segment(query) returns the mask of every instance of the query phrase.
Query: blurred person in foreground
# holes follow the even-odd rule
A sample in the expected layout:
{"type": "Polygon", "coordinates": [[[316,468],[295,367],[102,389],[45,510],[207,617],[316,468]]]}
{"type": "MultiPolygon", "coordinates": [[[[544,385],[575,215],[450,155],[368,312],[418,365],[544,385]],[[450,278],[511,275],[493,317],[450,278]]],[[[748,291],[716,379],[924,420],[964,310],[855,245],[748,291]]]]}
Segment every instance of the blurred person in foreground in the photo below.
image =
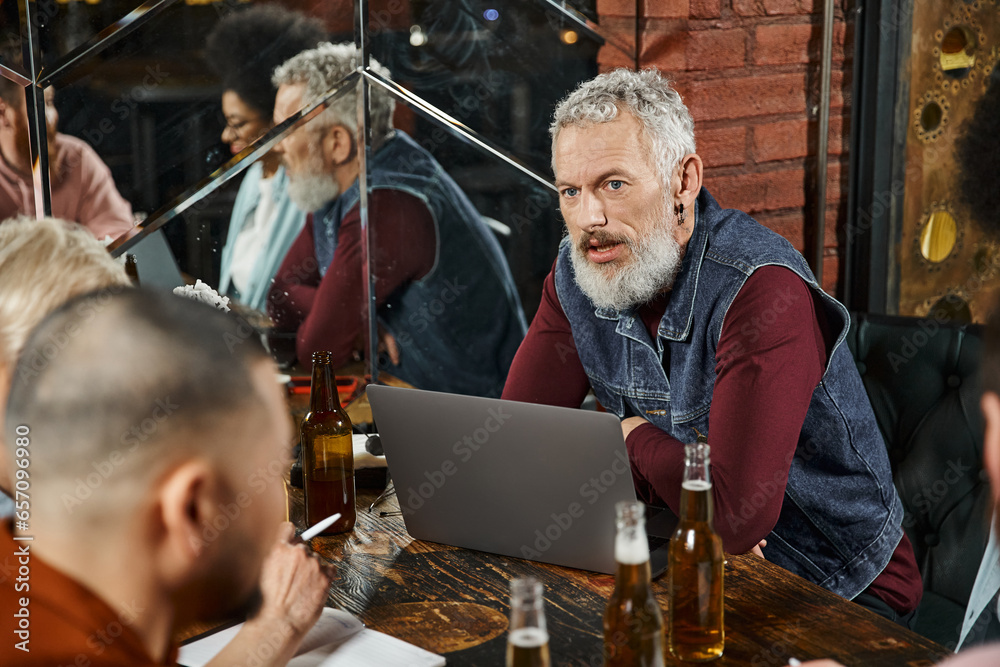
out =
{"type": "Polygon", "coordinates": [[[637,492],[646,503],[679,511],[685,444],[695,440],[695,430],[708,435],[716,529],[728,553],[744,553],[766,538],[763,556],[772,562],[903,625],[911,625],[923,590],[911,545],[902,530],[902,505],[894,486],[885,445],[853,359],[844,341],[850,320],[846,308],[823,292],[801,254],[786,240],[740,211],[722,208],[702,185],[703,166],[696,152],[693,120],[678,94],[658,72],[619,69],[583,83],[557,106],[552,127],[554,181],[568,232],[544,285],[541,305],[512,366],[502,398],[578,408],[591,387],[602,405],[620,418],[637,492]]]}
{"type": "Polygon", "coordinates": [[[12,376],[4,433],[7,450],[30,481],[29,515],[0,528],[0,548],[31,571],[25,586],[9,575],[0,582],[0,630],[6,639],[0,648],[0,663],[23,665],[174,665],[176,632],[194,622],[222,621],[259,604],[259,611],[210,665],[285,664],[321,612],[330,581],[330,570],[302,545],[291,544],[291,524],[282,524],[285,499],[281,474],[289,464],[290,422],[270,359],[244,322],[205,305],[159,291],[107,289],[76,297],[48,316],[30,336],[12,376]],[[28,614],[27,632],[18,619],[28,614]]]}
{"type": "MultiPolygon", "coordinates": [[[[76,224],[52,218],[39,220],[21,217],[0,224],[0,445],[4,441],[3,410],[15,363],[29,334],[45,316],[73,296],[101,288],[123,288],[131,284],[122,265],[114,260],[86,229],[76,224]]],[[[5,453],[0,449],[0,517],[13,512],[11,474],[5,453]]]]}
{"type": "MultiPolygon", "coordinates": [[[[58,120],[54,89],[50,86],[44,90],[45,108],[45,127],[48,151],[52,212],[52,216],[81,224],[98,240],[115,239],[131,230],[134,224],[131,206],[118,192],[110,170],[90,146],[79,138],[57,132],[58,120]]],[[[24,88],[4,77],[0,77],[0,222],[20,214],[35,216],[35,206],[27,107],[24,88]]],[[[14,62],[13,51],[5,50],[0,56],[5,63],[14,62]]]]}
{"type": "MultiPolygon", "coordinates": [[[[272,128],[276,90],[270,79],[275,68],[299,52],[313,48],[327,38],[321,21],[276,5],[258,5],[222,18],[207,37],[206,60],[223,81],[222,109],[226,123],[221,138],[236,156],[272,128]]],[[[271,150],[246,170],[233,206],[226,243],[222,252],[219,291],[254,309],[264,311],[271,282],[289,248],[305,224],[306,214],[292,202],[287,193],[287,178],[278,153],[271,150]]]]}
{"type": "MultiPolygon", "coordinates": [[[[527,325],[513,278],[499,243],[467,196],[429,152],[392,124],[393,98],[379,86],[371,86],[371,125],[372,147],[369,211],[373,239],[372,259],[378,320],[388,352],[379,362],[381,369],[421,389],[497,397],[527,325]]],[[[359,155],[365,148],[357,143],[357,96],[353,85],[344,95],[327,103],[309,122],[287,135],[278,147],[289,176],[289,191],[297,206],[312,213],[277,274],[269,297],[268,310],[278,331],[297,332],[296,350],[300,363],[306,364],[315,350],[331,350],[334,366],[344,365],[362,346],[368,330],[365,296],[364,247],[360,220],[359,155]]],[[[341,79],[357,69],[359,62],[354,44],[326,44],[293,58],[275,71],[275,122],[281,122],[325,96],[341,79]]],[[[390,73],[373,59],[370,69],[387,78],[390,73]]]]}
{"type": "MultiPolygon", "coordinates": [[[[997,641],[997,619],[1000,615],[1000,504],[1000,302],[998,302],[987,324],[985,337],[981,407],[984,419],[983,467],[989,478],[994,501],[993,517],[990,536],[967,607],[956,650],[966,649],[955,657],[940,664],[950,667],[991,667],[1000,664],[1000,645],[997,641]]],[[[1000,184],[997,179],[1000,168],[1000,70],[994,70],[985,94],[980,100],[956,144],[957,162],[960,167],[958,181],[959,191],[978,225],[994,238],[1000,237],[1000,184]]],[[[804,667],[840,667],[839,663],[831,660],[803,662],[804,667]]]]}
{"type": "MultiPolygon", "coordinates": [[[[959,646],[962,646],[968,635],[981,620],[981,615],[989,621],[988,616],[1000,613],[1000,609],[994,604],[991,609],[986,609],[990,600],[996,600],[997,578],[1000,574],[1000,552],[997,548],[997,534],[1000,529],[1000,303],[998,303],[987,326],[983,372],[983,393],[981,405],[985,426],[983,445],[983,467],[989,477],[994,503],[992,532],[970,601],[970,610],[975,606],[975,614],[966,615],[967,621],[963,627],[959,646]],[[976,605],[977,591],[987,590],[980,604],[976,605]]],[[[943,667],[993,667],[1000,664],[1000,643],[989,643],[961,651],[958,655],[939,664],[943,667]]],[[[801,663],[803,667],[844,667],[834,660],[815,660],[801,663]]]]}

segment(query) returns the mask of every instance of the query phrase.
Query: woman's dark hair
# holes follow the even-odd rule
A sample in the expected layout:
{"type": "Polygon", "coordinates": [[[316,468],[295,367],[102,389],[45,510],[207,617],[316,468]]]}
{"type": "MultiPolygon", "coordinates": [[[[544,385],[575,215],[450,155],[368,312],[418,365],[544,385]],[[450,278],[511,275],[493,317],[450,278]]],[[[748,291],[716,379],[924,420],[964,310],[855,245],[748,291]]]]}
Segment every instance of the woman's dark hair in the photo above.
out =
{"type": "Polygon", "coordinates": [[[989,235],[1000,239],[1000,182],[997,177],[1000,170],[1000,68],[991,77],[988,89],[976,106],[973,115],[963,128],[962,136],[956,141],[956,156],[959,168],[959,189],[974,218],[989,235]]]}
{"type": "Polygon", "coordinates": [[[271,81],[271,76],[275,68],[298,53],[310,49],[327,40],[327,34],[322,21],[275,5],[260,5],[228,16],[218,22],[207,38],[206,57],[211,68],[222,78],[225,89],[234,91],[245,103],[252,107],[268,120],[272,117],[276,93],[271,81]]]}

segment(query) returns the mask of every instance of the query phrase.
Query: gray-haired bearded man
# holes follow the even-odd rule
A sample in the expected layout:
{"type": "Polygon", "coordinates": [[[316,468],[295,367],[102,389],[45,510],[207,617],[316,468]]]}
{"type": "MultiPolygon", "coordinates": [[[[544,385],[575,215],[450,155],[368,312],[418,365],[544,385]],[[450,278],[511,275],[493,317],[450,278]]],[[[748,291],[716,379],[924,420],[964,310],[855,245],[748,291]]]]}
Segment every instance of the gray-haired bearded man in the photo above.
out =
{"type": "MultiPolygon", "coordinates": [[[[367,206],[373,237],[372,259],[379,324],[389,341],[389,358],[380,360],[381,368],[419,388],[477,395],[499,395],[510,364],[527,326],[507,261],[495,237],[466,195],[429,152],[404,133],[392,128],[393,98],[377,85],[371,89],[371,128],[373,153],[368,165],[371,196],[367,206]]],[[[312,213],[279,269],[270,293],[268,309],[279,330],[296,331],[298,359],[306,364],[313,350],[331,350],[334,365],[345,363],[366,332],[363,249],[359,199],[356,97],[353,86],[349,92],[327,104],[321,114],[287,136],[278,147],[289,178],[289,195],[300,208],[312,213]]],[[[296,56],[277,69],[273,81],[278,88],[274,119],[277,124],[322,97],[358,66],[357,50],[350,44],[325,44],[296,56]]],[[[386,77],[389,73],[372,59],[371,68],[386,77]]]]}
{"type": "Polygon", "coordinates": [[[910,623],[923,591],[913,551],[901,528],[902,510],[874,414],[844,340],[850,321],[845,308],[821,290],[804,259],[788,242],[739,211],[722,209],[702,185],[702,162],[695,150],[693,120],[678,95],[656,71],[616,70],[584,83],[557,107],[552,127],[554,171],[568,233],[544,287],[542,303],[512,366],[503,398],[576,407],[591,387],[601,404],[621,418],[637,490],[646,502],[678,510],[683,468],[683,443],[694,441],[694,429],[709,435],[716,527],[728,552],[744,553],[766,537],[766,558],[900,623],[910,623]]]}

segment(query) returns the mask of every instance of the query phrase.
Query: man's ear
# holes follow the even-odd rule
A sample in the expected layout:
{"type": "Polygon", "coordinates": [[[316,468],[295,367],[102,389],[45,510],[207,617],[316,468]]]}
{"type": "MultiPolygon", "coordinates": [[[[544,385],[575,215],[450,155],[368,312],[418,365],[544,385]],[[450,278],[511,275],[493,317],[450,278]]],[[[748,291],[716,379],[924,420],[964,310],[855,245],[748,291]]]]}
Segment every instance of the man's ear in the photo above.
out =
{"type": "Polygon", "coordinates": [[[985,425],[983,445],[983,465],[990,479],[994,503],[1000,505],[1000,396],[991,391],[985,391],[981,399],[981,409],[984,417],[985,425]]]}
{"type": "Polygon", "coordinates": [[[698,195],[702,186],[703,176],[703,164],[701,158],[695,153],[684,155],[674,175],[672,186],[673,186],[675,206],[683,204],[686,211],[693,212],[694,202],[698,195]]]}
{"type": "Polygon", "coordinates": [[[324,136],[323,141],[323,153],[328,156],[333,166],[340,166],[345,164],[356,156],[356,152],[354,148],[355,144],[353,134],[348,128],[342,125],[333,125],[324,136]]]}
{"type": "Polygon", "coordinates": [[[156,541],[160,576],[167,581],[181,583],[205,564],[204,554],[218,537],[219,530],[212,522],[218,513],[220,480],[218,471],[207,461],[202,459],[192,459],[185,462],[170,471],[160,482],[156,494],[155,512],[158,516],[156,541]]]}

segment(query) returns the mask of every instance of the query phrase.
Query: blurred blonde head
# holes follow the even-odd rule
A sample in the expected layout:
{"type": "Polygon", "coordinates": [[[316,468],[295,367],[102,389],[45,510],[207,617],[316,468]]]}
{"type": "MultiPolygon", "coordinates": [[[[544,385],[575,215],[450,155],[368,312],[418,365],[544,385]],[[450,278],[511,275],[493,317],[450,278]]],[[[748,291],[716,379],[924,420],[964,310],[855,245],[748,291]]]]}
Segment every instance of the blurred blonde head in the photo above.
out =
{"type": "Polygon", "coordinates": [[[52,218],[36,219],[20,217],[0,223],[0,307],[0,370],[12,368],[31,331],[49,313],[76,295],[110,286],[126,286],[130,283],[123,266],[116,262],[84,226],[52,218]]]}

